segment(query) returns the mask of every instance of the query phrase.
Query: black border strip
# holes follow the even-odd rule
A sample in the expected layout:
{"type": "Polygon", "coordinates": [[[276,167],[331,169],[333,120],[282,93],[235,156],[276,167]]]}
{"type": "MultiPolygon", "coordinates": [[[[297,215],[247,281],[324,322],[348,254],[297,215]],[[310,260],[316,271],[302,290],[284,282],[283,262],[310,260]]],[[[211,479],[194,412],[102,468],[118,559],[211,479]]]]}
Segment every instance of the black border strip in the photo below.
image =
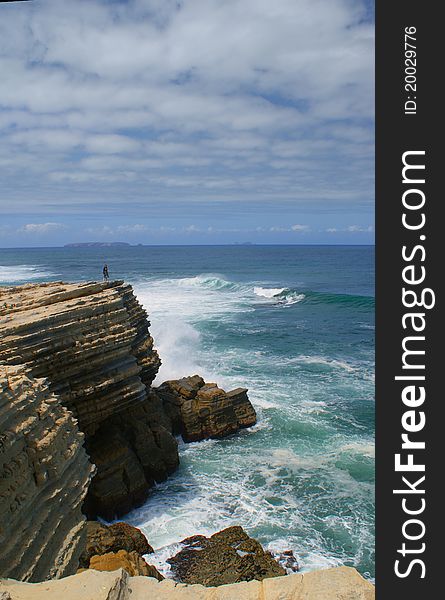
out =
{"type": "MultiPolygon", "coordinates": [[[[439,17],[440,3],[412,1],[380,0],[376,7],[376,342],[376,452],[377,470],[376,503],[376,588],[378,599],[428,600],[439,597],[441,571],[439,565],[442,555],[439,545],[444,528],[443,521],[442,479],[445,431],[443,417],[443,392],[438,384],[443,353],[442,342],[445,326],[440,321],[440,306],[443,286],[441,260],[445,253],[440,244],[443,195],[439,190],[440,166],[439,132],[443,122],[439,88],[443,86],[443,77],[438,58],[442,53],[443,25],[439,17]],[[425,450],[401,450],[402,416],[409,408],[402,401],[401,393],[408,381],[393,379],[399,375],[425,375],[425,382],[418,380],[410,383],[425,386],[426,396],[424,403],[416,409],[416,419],[421,419],[420,411],[425,412],[426,424],[421,431],[409,434],[411,439],[426,442],[425,450]],[[416,355],[417,364],[425,364],[425,369],[403,369],[402,357],[404,336],[413,335],[411,328],[403,329],[402,318],[406,312],[424,312],[426,325],[424,331],[416,334],[425,337],[425,341],[410,342],[425,351],[425,355],[416,355]],[[406,27],[416,27],[416,48],[415,91],[405,89],[406,84],[404,35],[406,27]],[[419,307],[410,310],[402,305],[402,290],[404,286],[411,289],[431,288],[435,292],[436,306],[430,309],[419,307]],[[392,490],[406,487],[401,479],[404,474],[413,483],[425,474],[425,480],[415,488],[425,490],[425,494],[406,494],[405,507],[412,510],[421,508],[425,499],[425,509],[417,516],[405,514],[402,507],[404,494],[394,494],[392,490]],[[402,204],[403,193],[409,188],[421,189],[425,196],[425,206],[418,211],[407,211],[402,204]],[[408,151],[424,151],[425,155],[408,155],[407,160],[425,165],[425,172],[411,170],[407,173],[411,179],[425,179],[425,184],[402,181],[403,154],[408,151]],[[425,464],[425,472],[395,472],[395,455],[401,453],[403,463],[411,451],[415,462],[425,464]],[[402,529],[409,518],[422,520],[426,532],[417,540],[405,540],[402,529]],[[416,278],[425,267],[425,282],[408,287],[402,278],[403,268],[414,263],[416,278]],[[425,214],[425,226],[420,230],[407,230],[402,223],[403,211],[411,218],[425,214]],[[419,248],[411,261],[402,259],[402,247],[406,246],[405,256],[418,244],[424,247],[426,256],[419,248]],[[405,114],[404,104],[415,96],[416,114],[405,114]],[[399,558],[399,572],[408,575],[399,578],[395,571],[395,562],[399,558]],[[412,553],[402,555],[403,542],[412,553]],[[415,558],[424,562],[425,573],[420,563],[410,564],[415,558]],[[419,552],[424,542],[424,552],[419,552]]],[[[405,532],[414,537],[423,532],[419,522],[405,525],[405,532]]],[[[415,192],[407,200],[421,199],[421,194],[415,192]]]]}

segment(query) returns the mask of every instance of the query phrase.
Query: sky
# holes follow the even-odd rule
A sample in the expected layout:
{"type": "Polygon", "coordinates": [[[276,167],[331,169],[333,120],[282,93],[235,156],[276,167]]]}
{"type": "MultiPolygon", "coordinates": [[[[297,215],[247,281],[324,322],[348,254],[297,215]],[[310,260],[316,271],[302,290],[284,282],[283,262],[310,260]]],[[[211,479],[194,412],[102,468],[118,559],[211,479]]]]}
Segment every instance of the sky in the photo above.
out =
{"type": "Polygon", "coordinates": [[[368,244],[374,242],[374,37],[373,4],[368,0],[35,0],[31,2],[0,3],[0,247],[54,246],[72,242],[109,241],[150,244],[220,244],[244,242],[274,244],[368,244]]]}

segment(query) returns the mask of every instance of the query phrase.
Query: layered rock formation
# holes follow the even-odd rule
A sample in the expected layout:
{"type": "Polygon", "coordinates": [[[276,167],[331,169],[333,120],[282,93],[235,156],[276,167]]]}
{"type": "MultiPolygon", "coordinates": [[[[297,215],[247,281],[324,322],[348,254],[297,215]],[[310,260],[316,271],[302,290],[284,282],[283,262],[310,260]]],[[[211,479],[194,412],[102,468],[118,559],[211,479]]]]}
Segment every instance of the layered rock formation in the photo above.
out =
{"type": "Polygon", "coordinates": [[[246,389],[240,388],[227,392],[221,389],[214,383],[205,383],[201,376],[196,375],[178,380],[167,381],[157,388],[156,392],[163,402],[164,408],[171,421],[174,433],[182,435],[184,441],[191,442],[211,438],[218,438],[226,436],[241,429],[256,424],[256,413],[248,398],[246,389]]]}
{"type": "Polygon", "coordinates": [[[86,532],[81,507],[93,471],[83,447],[83,436],[79,431],[71,413],[64,408],[42,379],[34,379],[24,366],[6,366],[0,364],[0,571],[2,575],[28,581],[40,581],[47,578],[60,577],[75,572],[83,545],[86,532]]]}
{"type": "Polygon", "coordinates": [[[266,578],[282,576],[287,573],[272,556],[269,552],[265,552],[260,543],[249,537],[241,527],[234,526],[223,530],[207,538],[201,535],[197,535],[186,539],[181,542],[185,547],[175,556],[167,561],[171,565],[174,579],[184,583],[195,584],[199,583],[207,587],[254,580],[255,579],[260,581],[266,578]]]}
{"type": "MultiPolygon", "coordinates": [[[[181,433],[186,442],[221,437],[256,423],[256,415],[244,388],[226,392],[197,376],[167,382],[155,390],[150,386],[161,364],[149,333],[147,315],[135,298],[130,285],[118,282],[69,284],[63,283],[31,284],[0,290],[0,364],[3,369],[1,414],[6,432],[0,441],[4,457],[0,496],[8,521],[1,532],[4,542],[2,573],[26,580],[37,580],[69,574],[75,571],[81,549],[81,567],[104,565],[108,568],[123,566],[131,573],[147,572],[141,557],[152,550],[141,533],[122,523],[107,527],[97,523],[88,523],[88,545],[81,540],[84,533],[81,505],[84,513],[93,518],[99,515],[110,520],[144,501],[153,482],[165,479],[178,465],[177,443],[173,435],[181,433]],[[11,535],[12,527],[19,527],[20,536],[11,535]],[[82,448],[83,441],[91,463],[82,448]],[[89,484],[93,470],[97,473],[89,484]]],[[[212,541],[212,548],[222,548],[222,540],[212,541]]]]}
{"type": "Polygon", "coordinates": [[[0,581],[0,598],[8,600],[85,600],[174,600],[375,600],[375,590],[373,585],[361,577],[355,569],[346,567],[335,568],[269,579],[233,584],[212,588],[195,585],[178,584],[170,580],[159,581],[146,577],[131,577],[123,570],[111,572],[102,572],[91,570],[59,580],[37,584],[29,584],[6,580],[0,581]]]}
{"type": "Polygon", "coordinates": [[[24,364],[35,377],[47,377],[50,388],[73,413],[86,437],[86,448],[98,471],[90,487],[84,510],[91,518],[99,515],[109,519],[125,513],[144,501],[153,482],[165,479],[178,465],[177,443],[170,431],[170,422],[164,412],[161,401],[149,388],[159,368],[160,361],[148,329],[147,315],[135,298],[131,286],[117,282],[70,284],[61,283],[35,284],[3,289],[0,293],[0,334],[2,338],[0,361],[13,365],[24,364]]]}

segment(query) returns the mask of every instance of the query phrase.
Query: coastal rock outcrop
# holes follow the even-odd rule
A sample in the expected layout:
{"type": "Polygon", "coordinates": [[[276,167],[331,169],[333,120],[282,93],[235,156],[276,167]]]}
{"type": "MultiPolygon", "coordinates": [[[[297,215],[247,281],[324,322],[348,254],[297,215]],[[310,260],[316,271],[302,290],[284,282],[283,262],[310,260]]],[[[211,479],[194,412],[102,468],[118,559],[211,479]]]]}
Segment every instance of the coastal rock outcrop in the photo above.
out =
{"type": "Polygon", "coordinates": [[[92,462],[97,466],[97,472],[90,486],[84,510],[91,519],[99,515],[109,520],[127,512],[144,501],[153,482],[165,479],[179,465],[177,443],[170,431],[170,422],[157,395],[150,391],[150,386],[160,366],[160,359],[153,345],[146,313],[134,296],[131,286],[120,281],[70,284],[60,282],[41,284],[29,284],[12,288],[4,288],[0,293],[0,360],[11,365],[24,364],[34,377],[46,377],[51,390],[78,420],[80,430],[85,433],[85,446],[92,462]]]}
{"type": "Polygon", "coordinates": [[[101,572],[90,569],[79,574],[59,580],[35,584],[20,583],[12,580],[0,580],[0,599],[4,595],[12,600],[88,600],[148,600],[152,598],[158,600],[325,600],[375,600],[375,587],[354,569],[349,567],[338,567],[329,569],[309,572],[304,574],[296,574],[259,581],[244,582],[212,588],[196,585],[178,584],[171,580],[166,579],[160,582],[150,577],[130,577],[126,571],[101,572]]]}
{"type": "Polygon", "coordinates": [[[269,552],[264,551],[260,543],[247,535],[245,531],[239,526],[232,526],[221,531],[208,538],[199,534],[181,541],[184,547],[177,555],[167,561],[171,565],[174,579],[183,583],[200,584],[209,587],[254,580],[255,579],[260,581],[266,578],[282,576],[286,574],[285,570],[273,557],[269,552]]]}
{"type": "Polygon", "coordinates": [[[91,557],[88,568],[100,571],[115,571],[121,568],[125,570],[130,576],[139,576],[152,577],[161,582],[164,578],[154,566],[147,564],[145,560],[135,551],[129,552],[125,550],[120,550],[116,552],[112,552],[101,555],[95,555],[91,557]]]}
{"type": "Polygon", "coordinates": [[[198,375],[175,380],[166,381],[156,389],[156,393],[162,400],[165,411],[170,418],[173,432],[181,435],[186,443],[211,438],[220,438],[232,434],[240,429],[254,425],[256,421],[256,413],[248,398],[246,389],[239,388],[226,392],[218,387],[216,383],[207,383],[198,375]]]}
{"type": "Polygon", "coordinates": [[[153,553],[153,549],[142,532],[137,528],[122,522],[106,525],[96,521],[87,521],[86,526],[86,540],[85,547],[79,561],[79,566],[87,569],[90,565],[90,559],[96,555],[101,555],[122,550],[129,552],[135,552],[141,555],[153,553]]]}
{"type": "Polygon", "coordinates": [[[83,438],[72,415],[49,389],[44,379],[33,378],[25,366],[8,366],[0,364],[0,573],[5,576],[28,581],[39,581],[75,573],[86,533],[81,507],[94,468],[90,463],[83,447],[83,438]]]}

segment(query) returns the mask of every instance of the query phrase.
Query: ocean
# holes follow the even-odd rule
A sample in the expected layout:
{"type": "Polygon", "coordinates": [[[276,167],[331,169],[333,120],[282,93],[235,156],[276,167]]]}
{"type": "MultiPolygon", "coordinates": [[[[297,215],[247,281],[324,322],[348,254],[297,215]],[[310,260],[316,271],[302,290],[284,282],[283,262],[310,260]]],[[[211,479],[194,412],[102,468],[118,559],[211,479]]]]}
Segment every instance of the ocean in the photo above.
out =
{"type": "Polygon", "coordinates": [[[108,263],[111,278],[129,281],[150,316],[150,329],[163,363],[155,383],[196,373],[226,389],[246,387],[258,414],[258,424],[229,438],[180,445],[180,470],[154,489],[145,505],[126,516],[125,521],[142,528],[157,554],[149,560],[166,572],[165,558],[172,555],[180,540],[192,534],[210,534],[236,523],[274,552],[293,549],[303,571],[343,564],[356,567],[366,577],[374,578],[374,248],[369,246],[135,246],[119,248],[74,248],[0,249],[0,285],[53,280],[76,281],[102,279],[102,264],[108,263]]]}

